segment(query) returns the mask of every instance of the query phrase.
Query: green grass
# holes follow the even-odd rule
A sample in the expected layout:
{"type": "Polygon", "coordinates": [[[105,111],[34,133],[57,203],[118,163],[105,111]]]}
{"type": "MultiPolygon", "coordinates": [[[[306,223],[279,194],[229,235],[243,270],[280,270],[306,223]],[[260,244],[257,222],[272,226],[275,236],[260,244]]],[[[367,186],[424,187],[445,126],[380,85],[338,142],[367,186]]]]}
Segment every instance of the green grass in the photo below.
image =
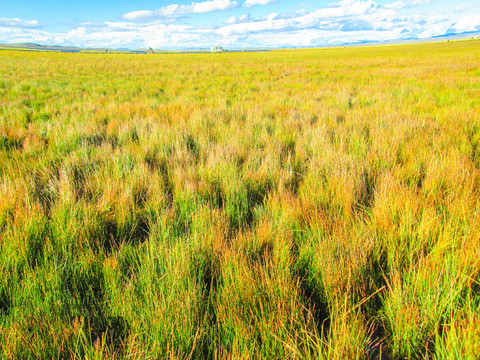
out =
{"type": "Polygon", "coordinates": [[[8,359],[225,359],[477,359],[480,355],[480,72],[480,42],[475,40],[433,44],[245,53],[138,55],[1,51],[0,70],[0,357],[8,359]]]}

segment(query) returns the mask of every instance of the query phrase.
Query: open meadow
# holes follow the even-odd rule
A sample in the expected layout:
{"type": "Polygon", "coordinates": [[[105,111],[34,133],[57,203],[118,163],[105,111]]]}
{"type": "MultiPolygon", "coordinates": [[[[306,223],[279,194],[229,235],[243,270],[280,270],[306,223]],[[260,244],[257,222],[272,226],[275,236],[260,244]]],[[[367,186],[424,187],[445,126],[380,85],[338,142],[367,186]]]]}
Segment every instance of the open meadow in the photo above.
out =
{"type": "Polygon", "coordinates": [[[220,54],[160,54],[150,55],[0,51],[0,359],[480,359],[480,40],[424,44],[220,54]]]}

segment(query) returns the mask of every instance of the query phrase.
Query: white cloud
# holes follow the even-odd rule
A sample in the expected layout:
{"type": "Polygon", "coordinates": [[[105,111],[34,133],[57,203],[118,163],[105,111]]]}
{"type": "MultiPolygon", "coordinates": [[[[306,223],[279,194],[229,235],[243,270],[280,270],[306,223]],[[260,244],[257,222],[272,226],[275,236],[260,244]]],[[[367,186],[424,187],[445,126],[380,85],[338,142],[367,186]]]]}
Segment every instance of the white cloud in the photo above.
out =
{"type": "Polygon", "coordinates": [[[431,0],[413,0],[412,3],[413,5],[417,5],[430,4],[431,2],[431,0]]]}
{"type": "Polygon", "coordinates": [[[237,4],[235,1],[227,0],[213,0],[197,3],[193,3],[190,5],[185,5],[185,11],[193,13],[206,13],[216,11],[222,11],[229,10],[237,6],[237,4]]]}
{"type": "Polygon", "coordinates": [[[394,3],[390,3],[383,6],[390,9],[400,9],[406,6],[406,4],[402,1],[398,1],[394,3]]]}
{"type": "Polygon", "coordinates": [[[466,15],[461,17],[458,21],[453,27],[456,31],[457,32],[462,32],[479,31],[480,29],[480,15],[466,15]]]}
{"type": "Polygon", "coordinates": [[[233,24],[245,22],[251,21],[253,20],[250,14],[245,14],[238,17],[234,16],[233,16],[227,19],[225,23],[228,24],[233,24]]]}
{"type": "Polygon", "coordinates": [[[154,16],[154,11],[141,10],[140,11],[136,11],[127,13],[122,16],[124,19],[132,21],[138,21],[149,20],[153,18],[154,16]]]}
{"type": "Polygon", "coordinates": [[[357,1],[345,0],[340,3],[313,12],[302,14],[294,14],[291,16],[278,16],[275,12],[268,16],[256,19],[247,18],[248,21],[242,21],[238,18],[230,18],[226,25],[219,28],[215,31],[222,36],[230,36],[235,35],[269,31],[299,31],[304,29],[331,30],[336,29],[342,31],[369,30],[374,28],[374,21],[378,21],[383,18],[395,16],[395,11],[383,8],[378,11],[368,15],[371,10],[378,8],[371,0],[365,1],[357,1]]]}
{"type": "Polygon", "coordinates": [[[277,1],[275,0],[246,0],[243,6],[247,7],[251,7],[257,5],[266,5],[271,4],[277,1]]]}
{"type": "Polygon", "coordinates": [[[238,6],[236,1],[228,0],[209,0],[211,1],[195,2],[185,5],[173,4],[157,9],[153,11],[143,10],[126,13],[122,17],[127,20],[134,21],[145,21],[164,18],[173,18],[188,14],[196,14],[207,13],[217,11],[224,11],[232,9],[238,6]]]}
{"type": "Polygon", "coordinates": [[[74,38],[80,38],[86,35],[86,31],[85,27],[79,27],[71,30],[67,33],[67,37],[74,38]]]}
{"type": "Polygon", "coordinates": [[[431,3],[431,0],[411,0],[407,1],[398,1],[384,5],[384,7],[389,8],[395,9],[410,8],[417,7],[421,5],[427,5],[431,3]]]}
{"type": "Polygon", "coordinates": [[[360,15],[364,14],[368,11],[374,6],[372,0],[362,1],[345,0],[341,2],[341,6],[345,8],[347,13],[350,15],[360,15]]]}
{"type": "Polygon", "coordinates": [[[40,27],[40,23],[36,20],[22,20],[18,18],[0,18],[0,27],[8,27],[29,28],[36,28],[40,27]]]}

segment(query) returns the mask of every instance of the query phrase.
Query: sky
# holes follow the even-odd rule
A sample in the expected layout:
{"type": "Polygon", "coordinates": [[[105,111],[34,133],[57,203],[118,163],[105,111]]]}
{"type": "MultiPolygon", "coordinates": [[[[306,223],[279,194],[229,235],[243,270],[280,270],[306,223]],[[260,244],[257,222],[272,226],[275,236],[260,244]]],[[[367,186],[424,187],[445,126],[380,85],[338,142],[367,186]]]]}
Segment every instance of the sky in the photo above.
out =
{"type": "Polygon", "coordinates": [[[423,38],[461,32],[480,32],[480,1],[476,0],[374,0],[284,0],[155,0],[63,0],[0,0],[0,43],[20,43],[29,42],[46,45],[140,49],[148,47],[170,50],[187,49],[207,49],[213,46],[221,46],[227,49],[326,46],[365,42],[423,38]]]}

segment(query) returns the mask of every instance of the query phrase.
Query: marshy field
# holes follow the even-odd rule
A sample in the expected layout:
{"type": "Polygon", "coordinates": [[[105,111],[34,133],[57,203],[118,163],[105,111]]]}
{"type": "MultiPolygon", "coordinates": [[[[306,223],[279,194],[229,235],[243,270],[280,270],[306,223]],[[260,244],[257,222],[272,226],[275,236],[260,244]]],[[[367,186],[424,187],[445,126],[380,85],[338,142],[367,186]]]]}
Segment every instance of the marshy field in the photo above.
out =
{"type": "Polygon", "coordinates": [[[479,359],[480,350],[480,40],[423,44],[219,54],[160,54],[150,55],[0,51],[0,359],[479,359]]]}

